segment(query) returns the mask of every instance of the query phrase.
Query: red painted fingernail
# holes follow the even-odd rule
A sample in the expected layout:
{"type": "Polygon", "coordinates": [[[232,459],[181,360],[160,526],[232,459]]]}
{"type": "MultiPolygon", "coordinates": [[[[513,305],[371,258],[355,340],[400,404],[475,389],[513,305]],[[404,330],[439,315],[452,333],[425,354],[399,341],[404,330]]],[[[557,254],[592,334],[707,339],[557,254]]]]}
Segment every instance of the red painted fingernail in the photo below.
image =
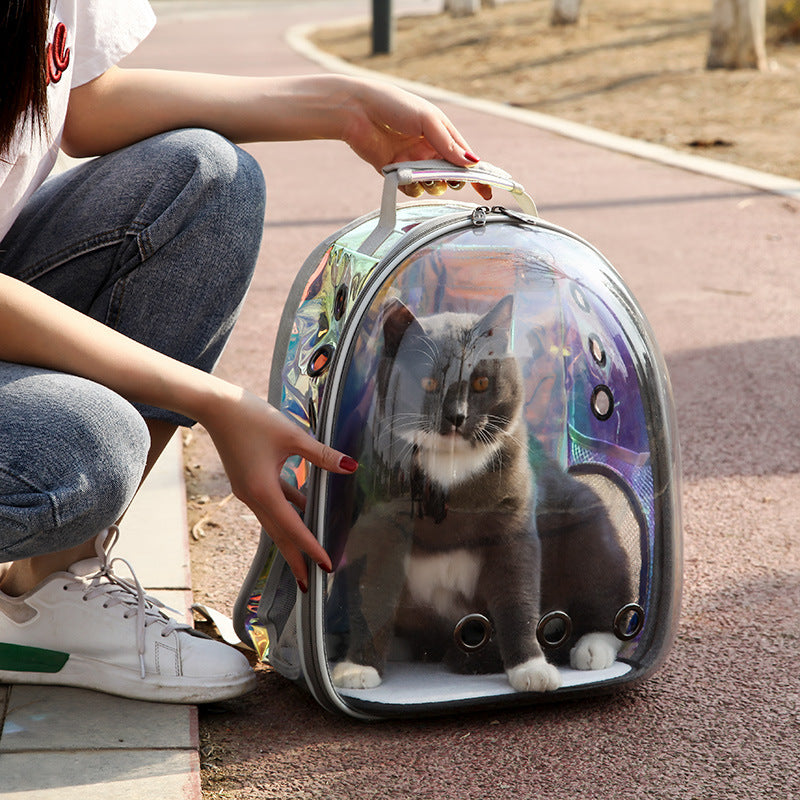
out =
{"type": "Polygon", "coordinates": [[[297,583],[299,588],[301,592],[305,594],[308,592],[308,588],[306,584],[304,582],[299,579],[297,579],[297,583]]]}
{"type": "Polygon", "coordinates": [[[327,574],[332,574],[333,570],[333,569],[328,567],[324,565],[319,565],[323,572],[327,574]]]}
{"type": "Polygon", "coordinates": [[[350,473],[355,472],[358,467],[358,462],[354,459],[349,456],[344,455],[340,460],[339,464],[340,468],[350,473]]]}
{"type": "Polygon", "coordinates": [[[474,162],[472,163],[477,163],[481,160],[480,159],[470,151],[465,151],[464,155],[468,160],[474,162]]]}

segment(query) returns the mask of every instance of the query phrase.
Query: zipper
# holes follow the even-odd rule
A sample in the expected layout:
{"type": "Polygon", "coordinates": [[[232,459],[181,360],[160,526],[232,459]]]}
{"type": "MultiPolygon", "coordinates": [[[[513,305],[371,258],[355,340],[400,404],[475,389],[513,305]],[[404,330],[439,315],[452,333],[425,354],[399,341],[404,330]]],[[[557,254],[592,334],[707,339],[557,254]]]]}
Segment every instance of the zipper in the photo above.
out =
{"type": "Polygon", "coordinates": [[[515,222],[527,225],[537,225],[539,221],[539,218],[519,212],[510,210],[500,206],[495,206],[491,208],[491,212],[495,214],[501,214],[515,222]]]}

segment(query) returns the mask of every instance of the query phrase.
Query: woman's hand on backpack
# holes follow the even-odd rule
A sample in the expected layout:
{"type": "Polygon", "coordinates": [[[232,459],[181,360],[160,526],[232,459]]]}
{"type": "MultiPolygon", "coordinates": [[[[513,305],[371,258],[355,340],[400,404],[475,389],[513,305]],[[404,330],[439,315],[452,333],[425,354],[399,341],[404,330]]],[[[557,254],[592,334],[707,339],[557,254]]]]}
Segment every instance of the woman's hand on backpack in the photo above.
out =
{"type": "MultiPolygon", "coordinates": [[[[350,117],[341,137],[355,153],[379,170],[389,163],[434,159],[444,159],[457,166],[468,167],[479,161],[454,125],[438,107],[422,98],[386,83],[359,80],[352,85],[349,105],[350,117]]],[[[429,186],[414,184],[400,188],[408,196],[417,197],[425,191],[436,196],[446,190],[445,182],[434,182],[429,186]]],[[[488,201],[492,195],[491,187],[484,184],[471,184],[479,195],[488,201]]]]}
{"type": "Polygon", "coordinates": [[[286,459],[293,455],[299,455],[317,466],[332,472],[347,474],[354,472],[358,465],[352,458],[320,443],[262,399],[244,390],[231,387],[235,390],[214,405],[211,412],[200,420],[209,432],[227,473],[234,494],[252,510],[283,555],[303,592],[308,588],[308,572],[304,553],[328,573],[333,568],[330,558],[315,537],[304,524],[295,507],[304,508],[305,498],[299,491],[281,480],[281,470],[286,459]]]}

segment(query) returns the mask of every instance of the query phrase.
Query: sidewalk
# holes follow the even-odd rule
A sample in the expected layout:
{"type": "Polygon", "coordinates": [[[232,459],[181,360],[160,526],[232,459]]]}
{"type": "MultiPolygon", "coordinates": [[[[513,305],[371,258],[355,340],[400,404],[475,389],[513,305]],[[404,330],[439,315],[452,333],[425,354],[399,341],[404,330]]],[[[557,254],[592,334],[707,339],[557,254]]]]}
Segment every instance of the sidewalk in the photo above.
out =
{"type": "MultiPolygon", "coordinates": [[[[201,797],[199,775],[197,711],[196,707],[135,701],[86,690],[61,687],[0,686],[0,797],[27,800],[194,800],[201,797]]],[[[113,554],[129,560],[146,590],[173,608],[190,610],[191,586],[180,436],[176,435],[146,481],[125,519],[124,538],[113,554]]]]}

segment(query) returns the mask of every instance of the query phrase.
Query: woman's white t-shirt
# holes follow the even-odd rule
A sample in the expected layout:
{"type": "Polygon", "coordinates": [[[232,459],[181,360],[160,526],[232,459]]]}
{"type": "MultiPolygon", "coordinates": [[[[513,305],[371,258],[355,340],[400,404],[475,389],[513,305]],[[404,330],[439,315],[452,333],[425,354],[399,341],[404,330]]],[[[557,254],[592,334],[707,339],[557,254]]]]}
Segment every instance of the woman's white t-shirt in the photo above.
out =
{"type": "Polygon", "coordinates": [[[131,52],[149,34],[155,23],[155,17],[147,0],[52,0],[47,42],[48,100],[48,128],[42,133],[28,120],[18,131],[6,156],[0,159],[0,240],[7,233],[26,201],[45,179],[55,164],[63,131],[70,90],[96,78],[131,52]]]}

